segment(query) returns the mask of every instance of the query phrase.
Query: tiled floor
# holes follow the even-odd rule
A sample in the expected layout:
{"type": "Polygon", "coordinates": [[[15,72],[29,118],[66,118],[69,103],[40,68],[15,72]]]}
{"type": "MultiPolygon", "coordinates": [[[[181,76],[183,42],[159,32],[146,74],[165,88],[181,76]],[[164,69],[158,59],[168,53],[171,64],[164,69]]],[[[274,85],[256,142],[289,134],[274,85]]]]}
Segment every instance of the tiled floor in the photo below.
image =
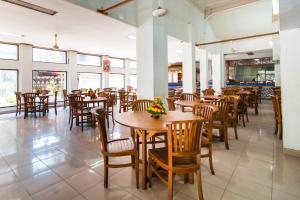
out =
{"type": "MultiPolygon", "coordinates": [[[[67,200],[138,199],[167,199],[167,187],[159,181],[154,179],[153,188],[146,190],[136,190],[135,185],[135,176],[132,168],[114,169],[110,170],[109,189],[103,189],[103,161],[100,154],[97,129],[85,128],[83,134],[77,126],[70,133],[68,123],[68,110],[59,109],[57,117],[51,112],[49,116],[35,119],[31,118],[24,120],[22,116],[15,117],[14,114],[0,115],[0,200],[20,199],[24,200],[39,199],[67,200]]],[[[300,200],[300,159],[288,156],[282,154],[282,144],[273,134],[273,114],[270,102],[263,102],[260,106],[260,115],[256,117],[250,109],[250,121],[245,128],[238,126],[239,140],[234,140],[232,128],[229,130],[230,136],[230,150],[225,150],[224,144],[216,142],[214,146],[213,159],[216,175],[210,175],[207,158],[203,160],[202,170],[204,194],[205,200],[271,200],[300,200]]],[[[191,184],[184,185],[181,177],[177,177],[175,185],[174,196],[177,200],[196,199],[196,186],[191,184]]],[[[117,138],[129,135],[129,129],[116,125],[110,137],[117,138]]]]}

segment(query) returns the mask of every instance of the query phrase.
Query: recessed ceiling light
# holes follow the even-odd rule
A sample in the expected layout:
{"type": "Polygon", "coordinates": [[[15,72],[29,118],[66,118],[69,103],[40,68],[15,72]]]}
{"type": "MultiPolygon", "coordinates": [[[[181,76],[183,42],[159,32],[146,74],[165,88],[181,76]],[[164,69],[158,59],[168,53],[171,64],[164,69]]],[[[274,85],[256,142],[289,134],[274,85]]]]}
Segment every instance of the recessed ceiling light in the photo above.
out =
{"type": "Polygon", "coordinates": [[[24,37],[24,35],[21,35],[7,32],[0,32],[0,35],[2,35],[14,37],[24,37]]]}
{"type": "Polygon", "coordinates": [[[132,35],[127,36],[129,39],[136,40],[136,36],[132,35]]]}

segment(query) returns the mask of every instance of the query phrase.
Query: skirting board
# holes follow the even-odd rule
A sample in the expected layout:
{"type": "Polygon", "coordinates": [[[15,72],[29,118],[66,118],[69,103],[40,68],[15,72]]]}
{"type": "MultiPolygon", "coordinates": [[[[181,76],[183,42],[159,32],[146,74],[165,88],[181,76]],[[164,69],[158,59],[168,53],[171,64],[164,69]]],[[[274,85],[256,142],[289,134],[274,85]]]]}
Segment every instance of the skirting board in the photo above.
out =
{"type": "Polygon", "coordinates": [[[300,157],[300,150],[296,150],[285,148],[283,148],[283,153],[291,156],[300,157]]]}

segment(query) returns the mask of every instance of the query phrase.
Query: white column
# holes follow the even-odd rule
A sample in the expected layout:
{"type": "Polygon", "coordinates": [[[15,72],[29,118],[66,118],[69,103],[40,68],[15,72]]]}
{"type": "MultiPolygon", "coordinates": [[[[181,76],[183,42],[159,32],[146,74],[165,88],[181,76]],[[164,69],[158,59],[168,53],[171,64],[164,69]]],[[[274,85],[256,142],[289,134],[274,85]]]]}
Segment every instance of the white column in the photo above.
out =
{"type": "Polygon", "coordinates": [[[200,49],[200,83],[201,91],[202,91],[208,88],[208,54],[206,49],[200,49]]]}
{"type": "Polygon", "coordinates": [[[77,67],[77,53],[74,51],[69,51],[68,54],[68,66],[69,70],[67,75],[68,83],[67,82],[68,86],[67,87],[69,91],[79,89],[81,88],[78,88],[78,84],[77,67]]]}
{"type": "Polygon", "coordinates": [[[280,65],[281,64],[276,64],[274,65],[275,71],[275,86],[281,86],[281,73],[280,70],[281,72],[280,65]]]}
{"type": "Polygon", "coordinates": [[[153,8],[152,1],[138,0],[138,9],[142,9],[145,11],[137,15],[138,17],[139,25],[137,29],[137,82],[138,88],[137,86],[138,94],[139,98],[145,98],[152,99],[159,96],[159,97],[163,98],[167,97],[168,91],[168,83],[167,42],[167,38],[165,30],[165,18],[152,17],[151,12],[153,8]]]}
{"type": "Polygon", "coordinates": [[[213,85],[213,89],[217,92],[221,92],[222,75],[222,63],[221,54],[213,54],[212,57],[212,73],[213,85]]]}
{"type": "Polygon", "coordinates": [[[23,92],[23,93],[27,92],[31,92],[33,88],[32,87],[32,71],[33,67],[32,62],[32,47],[31,45],[21,44],[19,47],[19,57],[20,69],[19,74],[20,82],[21,82],[19,90],[23,92]]]}
{"type": "Polygon", "coordinates": [[[183,92],[187,93],[191,93],[196,92],[196,77],[195,58],[195,46],[193,38],[192,28],[192,24],[188,24],[188,33],[189,41],[186,43],[184,43],[183,63],[182,67],[183,71],[183,92]]]}
{"type": "Polygon", "coordinates": [[[282,31],[280,33],[280,39],[281,53],[280,57],[281,61],[281,66],[284,66],[284,68],[281,72],[282,103],[283,125],[283,145],[284,149],[295,150],[300,151],[300,143],[299,124],[300,102],[300,95],[297,88],[300,88],[300,77],[299,79],[300,69],[299,65],[300,61],[300,55],[299,57],[300,48],[300,30],[298,27],[297,29],[282,31]]]}

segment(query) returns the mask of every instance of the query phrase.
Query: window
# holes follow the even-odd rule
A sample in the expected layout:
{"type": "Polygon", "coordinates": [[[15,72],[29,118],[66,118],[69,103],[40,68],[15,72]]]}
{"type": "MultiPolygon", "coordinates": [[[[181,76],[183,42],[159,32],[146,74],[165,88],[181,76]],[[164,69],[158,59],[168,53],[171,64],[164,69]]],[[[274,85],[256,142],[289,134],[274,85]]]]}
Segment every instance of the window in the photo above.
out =
{"type": "Polygon", "coordinates": [[[78,87],[79,89],[84,88],[88,89],[92,88],[94,90],[98,88],[101,88],[101,74],[95,73],[79,73],[77,74],[78,78],[78,87]]]}
{"type": "Polygon", "coordinates": [[[81,54],[77,54],[77,64],[80,65],[98,66],[101,66],[101,57],[99,56],[91,55],[81,54]]]}
{"type": "Polygon", "coordinates": [[[116,87],[118,89],[124,88],[125,86],[125,78],[124,74],[109,74],[109,87],[116,87]]]}
{"type": "Polygon", "coordinates": [[[18,71],[16,70],[2,70],[1,68],[0,73],[0,107],[3,107],[12,106],[16,104],[16,100],[15,93],[18,89],[18,71]]]}
{"type": "Polygon", "coordinates": [[[129,61],[129,67],[132,68],[136,68],[137,66],[136,65],[136,61],[130,60],[129,61]]]}
{"type": "Polygon", "coordinates": [[[133,74],[131,75],[130,76],[130,86],[132,86],[135,90],[137,87],[137,76],[133,74]]]}
{"type": "Polygon", "coordinates": [[[124,68],[124,60],[123,59],[113,58],[109,58],[109,59],[111,63],[111,67],[116,68],[124,68]]]}
{"type": "Polygon", "coordinates": [[[50,50],[49,49],[33,48],[33,61],[42,62],[56,63],[61,64],[66,64],[67,57],[66,52],[62,51],[50,50]]]}
{"type": "Polygon", "coordinates": [[[18,58],[18,47],[17,45],[7,44],[0,43],[0,58],[3,59],[8,59],[17,60],[18,58]]]}
{"type": "MultiPolygon", "coordinates": [[[[33,79],[32,84],[33,82],[32,89],[35,91],[39,89],[42,90],[49,90],[51,95],[52,93],[53,95],[54,91],[58,91],[58,100],[62,100],[63,98],[63,89],[67,89],[67,72],[61,71],[63,72],[57,71],[47,71],[37,70],[33,70],[33,79]]],[[[49,97],[52,98],[54,97],[49,97]]]]}

